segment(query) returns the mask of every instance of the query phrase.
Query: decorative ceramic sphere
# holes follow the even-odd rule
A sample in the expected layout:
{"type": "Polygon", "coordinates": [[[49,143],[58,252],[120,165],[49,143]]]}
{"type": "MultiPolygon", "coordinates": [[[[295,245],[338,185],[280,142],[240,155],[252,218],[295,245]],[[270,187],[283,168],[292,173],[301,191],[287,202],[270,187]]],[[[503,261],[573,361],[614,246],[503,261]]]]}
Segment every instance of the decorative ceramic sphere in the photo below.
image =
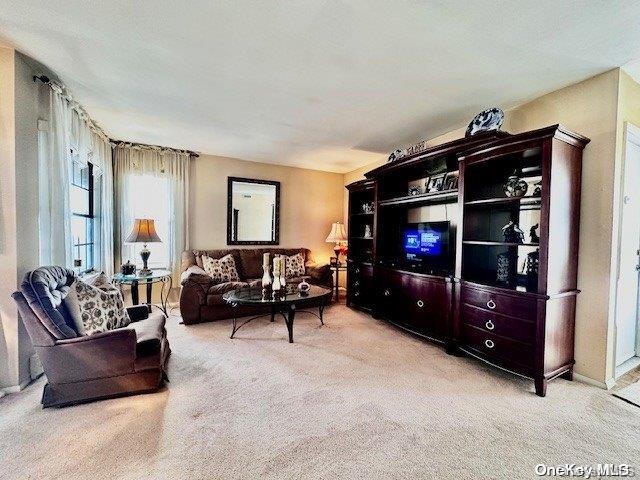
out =
{"type": "Polygon", "coordinates": [[[521,179],[515,174],[509,176],[506,183],[502,186],[507,197],[523,197],[527,193],[528,187],[527,182],[521,179]]]}

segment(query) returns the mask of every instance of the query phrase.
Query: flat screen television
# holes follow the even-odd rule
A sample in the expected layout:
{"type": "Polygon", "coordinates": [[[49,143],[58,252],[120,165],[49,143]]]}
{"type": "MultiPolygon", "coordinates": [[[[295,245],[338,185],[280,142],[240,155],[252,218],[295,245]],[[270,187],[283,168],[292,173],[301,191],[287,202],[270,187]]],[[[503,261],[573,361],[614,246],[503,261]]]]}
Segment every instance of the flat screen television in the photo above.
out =
{"type": "Polygon", "coordinates": [[[425,222],[421,223],[407,224],[403,233],[403,249],[406,262],[415,266],[420,266],[425,268],[444,269],[450,268],[450,222],[446,221],[439,222],[425,222]]]}

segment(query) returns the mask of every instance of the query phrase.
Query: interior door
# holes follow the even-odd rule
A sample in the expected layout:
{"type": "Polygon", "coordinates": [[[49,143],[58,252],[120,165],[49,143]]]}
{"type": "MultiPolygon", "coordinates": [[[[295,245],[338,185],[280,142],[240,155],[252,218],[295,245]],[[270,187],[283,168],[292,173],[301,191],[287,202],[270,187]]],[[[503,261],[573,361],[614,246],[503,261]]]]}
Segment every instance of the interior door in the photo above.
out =
{"type": "Polygon", "coordinates": [[[638,192],[638,185],[640,181],[640,140],[627,131],[623,179],[622,216],[620,236],[621,240],[620,248],[619,273],[617,285],[616,314],[616,366],[620,365],[631,358],[637,355],[638,331],[638,288],[639,284],[640,214],[640,196],[638,192]]]}

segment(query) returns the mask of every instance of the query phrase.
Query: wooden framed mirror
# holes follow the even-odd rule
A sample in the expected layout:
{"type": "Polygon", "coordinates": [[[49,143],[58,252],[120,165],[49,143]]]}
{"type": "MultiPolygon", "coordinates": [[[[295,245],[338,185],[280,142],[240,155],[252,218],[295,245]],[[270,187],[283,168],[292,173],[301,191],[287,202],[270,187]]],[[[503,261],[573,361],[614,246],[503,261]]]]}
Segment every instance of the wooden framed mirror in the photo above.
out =
{"type": "Polygon", "coordinates": [[[280,182],[236,177],[228,177],[227,220],[227,245],[279,245],[279,232],[280,182]]]}

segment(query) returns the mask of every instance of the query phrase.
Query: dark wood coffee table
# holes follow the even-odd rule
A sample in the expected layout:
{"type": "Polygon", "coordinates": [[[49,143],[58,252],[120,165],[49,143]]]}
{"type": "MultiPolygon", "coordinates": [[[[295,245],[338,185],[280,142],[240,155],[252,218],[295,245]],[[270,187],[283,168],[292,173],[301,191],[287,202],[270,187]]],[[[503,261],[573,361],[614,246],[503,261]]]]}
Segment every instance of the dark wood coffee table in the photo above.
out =
{"type": "MultiPolygon", "coordinates": [[[[246,287],[228,292],[223,295],[224,300],[233,306],[269,306],[271,310],[271,322],[275,320],[276,314],[281,314],[285,321],[289,337],[289,343],[293,343],[293,327],[296,311],[303,313],[309,313],[318,317],[323,326],[323,313],[325,305],[331,302],[332,290],[312,285],[306,296],[298,292],[296,286],[292,285],[287,287],[287,291],[275,296],[270,292],[265,292],[259,287],[246,287]],[[307,310],[301,310],[305,308],[318,308],[318,314],[307,310]]],[[[235,333],[243,326],[255,319],[266,316],[262,314],[250,318],[239,323],[237,318],[233,318],[232,332],[230,338],[234,338],[235,333]]]]}

